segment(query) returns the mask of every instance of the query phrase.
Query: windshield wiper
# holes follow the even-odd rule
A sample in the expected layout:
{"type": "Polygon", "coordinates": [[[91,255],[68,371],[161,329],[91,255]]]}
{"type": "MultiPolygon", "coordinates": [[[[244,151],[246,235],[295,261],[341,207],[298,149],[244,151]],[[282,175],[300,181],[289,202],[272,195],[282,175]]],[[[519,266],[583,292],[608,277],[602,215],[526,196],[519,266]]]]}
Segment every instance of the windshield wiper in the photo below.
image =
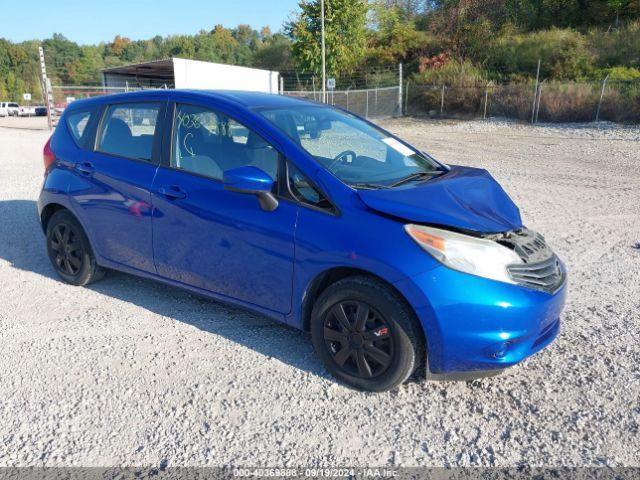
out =
{"type": "Polygon", "coordinates": [[[364,189],[385,189],[389,188],[388,186],[379,184],[371,183],[351,183],[350,186],[357,189],[359,188],[364,189]]]}
{"type": "Polygon", "coordinates": [[[390,185],[390,187],[395,187],[407,183],[411,181],[420,179],[427,176],[431,177],[445,173],[441,170],[437,170],[433,171],[423,171],[414,173],[407,176],[390,185]]]}

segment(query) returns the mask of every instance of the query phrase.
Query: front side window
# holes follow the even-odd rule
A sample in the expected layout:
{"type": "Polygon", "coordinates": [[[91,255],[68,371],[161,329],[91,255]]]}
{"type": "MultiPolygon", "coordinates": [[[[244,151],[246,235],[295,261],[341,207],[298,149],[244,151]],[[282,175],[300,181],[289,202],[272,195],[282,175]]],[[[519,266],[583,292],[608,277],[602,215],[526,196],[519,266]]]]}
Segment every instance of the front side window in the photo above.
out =
{"type": "Polygon", "coordinates": [[[152,158],[153,142],[160,109],[160,105],[155,103],[139,103],[135,104],[110,105],[105,115],[98,150],[104,153],[140,160],[150,161],[152,158]]]}
{"type": "Polygon", "coordinates": [[[385,188],[394,186],[407,180],[429,177],[443,173],[443,169],[436,161],[399,141],[377,128],[347,113],[327,107],[311,105],[293,108],[263,109],[261,113],[309,153],[323,166],[344,182],[357,188],[385,188]]]}
{"type": "Polygon", "coordinates": [[[295,199],[302,203],[328,210],[333,210],[333,206],[328,200],[308,179],[296,166],[289,162],[288,167],[288,179],[290,192],[295,199]]]}
{"type": "Polygon", "coordinates": [[[279,155],[277,150],[255,132],[225,115],[205,107],[177,104],[174,119],[171,166],[177,168],[218,180],[222,179],[223,173],[228,170],[244,166],[255,166],[266,172],[276,182],[278,173],[279,155]]]}

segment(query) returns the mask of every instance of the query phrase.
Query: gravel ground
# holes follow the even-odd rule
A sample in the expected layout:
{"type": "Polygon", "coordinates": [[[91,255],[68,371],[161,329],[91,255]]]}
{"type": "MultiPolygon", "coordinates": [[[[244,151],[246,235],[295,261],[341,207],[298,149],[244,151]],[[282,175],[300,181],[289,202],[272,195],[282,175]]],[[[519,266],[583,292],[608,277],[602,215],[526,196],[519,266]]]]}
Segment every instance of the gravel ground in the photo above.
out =
{"type": "MultiPolygon", "coordinates": [[[[559,339],[547,349],[501,376],[467,383],[413,383],[387,394],[358,393],[334,381],[318,362],[306,335],[264,318],[198,298],[176,289],[116,272],[89,288],[70,287],[58,281],[45,255],[44,241],[36,219],[35,203],[42,178],[41,150],[48,132],[0,128],[0,337],[0,465],[97,466],[129,465],[342,466],[347,465],[442,466],[473,465],[498,466],[638,466],[640,462],[640,129],[607,125],[532,127],[502,122],[428,122],[406,119],[385,122],[385,126],[446,162],[488,168],[517,202],[527,225],[544,233],[570,270],[570,292],[559,339]]],[[[40,129],[41,118],[20,124],[40,129]]],[[[1,125],[16,126],[13,119],[2,119],[1,125]]]]}

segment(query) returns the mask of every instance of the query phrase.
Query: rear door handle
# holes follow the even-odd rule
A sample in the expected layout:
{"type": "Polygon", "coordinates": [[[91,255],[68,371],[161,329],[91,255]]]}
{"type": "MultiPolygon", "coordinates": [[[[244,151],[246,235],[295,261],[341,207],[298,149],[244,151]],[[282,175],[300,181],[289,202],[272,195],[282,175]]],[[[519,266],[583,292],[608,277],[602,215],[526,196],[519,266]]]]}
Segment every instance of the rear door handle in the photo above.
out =
{"type": "Polygon", "coordinates": [[[187,196],[185,192],[181,190],[179,186],[165,186],[158,188],[158,193],[168,198],[177,199],[183,199],[187,196]]]}
{"type": "Polygon", "coordinates": [[[90,162],[81,162],[75,164],[75,169],[80,172],[86,175],[90,175],[94,173],[95,172],[95,168],[93,166],[90,162]]]}

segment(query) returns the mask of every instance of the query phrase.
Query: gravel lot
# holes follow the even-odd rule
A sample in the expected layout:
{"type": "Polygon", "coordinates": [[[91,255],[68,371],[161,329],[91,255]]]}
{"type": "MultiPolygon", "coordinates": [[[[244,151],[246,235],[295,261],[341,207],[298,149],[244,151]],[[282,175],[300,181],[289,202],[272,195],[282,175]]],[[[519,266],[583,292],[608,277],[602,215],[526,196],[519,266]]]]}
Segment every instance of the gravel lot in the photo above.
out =
{"type": "Polygon", "coordinates": [[[640,453],[640,128],[576,126],[533,127],[496,121],[457,123],[404,119],[385,122],[385,126],[446,162],[487,168],[514,198],[527,225],[542,232],[566,262],[570,273],[570,293],[560,336],[552,346],[502,376],[468,383],[412,383],[390,394],[360,394],[334,381],[318,362],[306,335],[264,318],[198,298],[176,289],[116,272],[89,288],[70,287],[58,281],[45,255],[44,240],[36,219],[36,200],[42,177],[41,150],[49,132],[9,128],[5,126],[43,128],[45,119],[0,119],[0,407],[0,465],[97,466],[128,465],[343,466],[347,465],[444,466],[471,465],[500,466],[639,466],[640,453]]]}

